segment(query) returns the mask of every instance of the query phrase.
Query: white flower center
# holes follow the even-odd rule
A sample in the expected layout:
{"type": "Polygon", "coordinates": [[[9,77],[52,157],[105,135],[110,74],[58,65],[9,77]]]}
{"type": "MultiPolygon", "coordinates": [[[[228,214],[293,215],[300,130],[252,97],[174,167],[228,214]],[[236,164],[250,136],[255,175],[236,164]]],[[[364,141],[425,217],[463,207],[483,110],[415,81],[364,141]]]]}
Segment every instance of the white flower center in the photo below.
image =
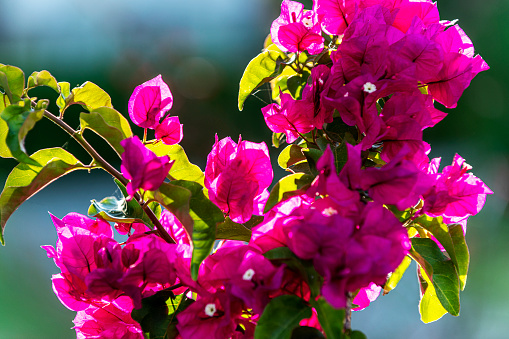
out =
{"type": "Polygon", "coordinates": [[[313,26],[312,21],[312,19],[310,18],[303,18],[301,22],[308,28],[309,28],[313,26]]]}
{"type": "Polygon", "coordinates": [[[252,269],[247,269],[249,270],[246,270],[243,276],[243,280],[244,280],[248,281],[252,279],[255,273],[256,272],[252,269]]]}
{"type": "Polygon", "coordinates": [[[204,310],[206,315],[210,316],[208,317],[213,317],[216,312],[216,305],[212,303],[206,305],[204,310]]]}
{"type": "Polygon", "coordinates": [[[366,82],[363,86],[363,90],[368,93],[372,93],[376,91],[376,87],[373,83],[369,82],[366,82]]]}
{"type": "Polygon", "coordinates": [[[324,215],[329,217],[332,216],[339,213],[338,212],[336,209],[335,209],[331,207],[327,207],[329,208],[324,209],[322,213],[324,215]]]}

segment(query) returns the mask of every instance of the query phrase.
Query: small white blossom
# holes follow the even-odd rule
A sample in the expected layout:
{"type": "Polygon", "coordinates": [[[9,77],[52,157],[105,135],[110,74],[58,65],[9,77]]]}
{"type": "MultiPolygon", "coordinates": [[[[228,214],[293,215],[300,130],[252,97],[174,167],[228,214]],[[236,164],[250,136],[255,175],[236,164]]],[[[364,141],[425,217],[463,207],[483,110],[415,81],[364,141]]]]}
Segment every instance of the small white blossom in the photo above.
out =
{"type": "Polygon", "coordinates": [[[216,312],[216,305],[212,303],[206,305],[204,310],[206,315],[210,316],[208,317],[213,317],[216,312]]]}
{"type": "Polygon", "coordinates": [[[377,90],[375,85],[374,84],[370,82],[366,82],[363,86],[363,90],[368,93],[372,93],[376,91],[377,90]]]}
{"type": "Polygon", "coordinates": [[[303,23],[305,27],[309,28],[313,26],[313,23],[311,18],[303,18],[301,22],[302,22],[302,25],[303,23]]]}
{"type": "Polygon", "coordinates": [[[327,207],[329,208],[324,209],[322,213],[324,215],[329,217],[333,215],[338,214],[338,211],[331,207],[327,207]]]}
{"type": "Polygon", "coordinates": [[[255,273],[255,271],[254,270],[250,268],[251,269],[246,270],[243,276],[243,280],[244,280],[248,281],[252,279],[255,273]]]}

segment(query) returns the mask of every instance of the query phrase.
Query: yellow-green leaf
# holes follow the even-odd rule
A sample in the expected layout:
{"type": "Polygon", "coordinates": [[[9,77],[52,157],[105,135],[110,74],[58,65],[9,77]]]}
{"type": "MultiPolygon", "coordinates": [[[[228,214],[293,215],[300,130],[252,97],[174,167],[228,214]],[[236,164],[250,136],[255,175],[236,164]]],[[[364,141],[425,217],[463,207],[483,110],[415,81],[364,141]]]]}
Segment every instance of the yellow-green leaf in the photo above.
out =
{"type": "Polygon", "coordinates": [[[79,169],[86,169],[81,162],[76,159],[73,155],[60,148],[41,149],[32,155],[32,159],[38,162],[42,166],[36,166],[24,163],[18,164],[9,175],[6,181],[5,186],[0,196],[0,225],[1,229],[0,240],[4,245],[3,232],[6,223],[8,219],[21,204],[50,183],[66,174],[79,169]]]}

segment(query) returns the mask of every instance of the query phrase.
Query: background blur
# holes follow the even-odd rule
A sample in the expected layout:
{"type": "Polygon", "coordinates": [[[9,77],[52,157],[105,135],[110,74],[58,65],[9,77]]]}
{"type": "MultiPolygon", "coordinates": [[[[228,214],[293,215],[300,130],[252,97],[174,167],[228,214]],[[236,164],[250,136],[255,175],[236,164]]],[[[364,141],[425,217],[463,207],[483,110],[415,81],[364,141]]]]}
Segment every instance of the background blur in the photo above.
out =
{"type": "MultiPolygon", "coordinates": [[[[196,0],[176,1],[86,0],[0,0],[0,63],[18,66],[28,75],[35,71],[47,69],[60,81],[68,81],[75,87],[90,79],[109,93],[117,110],[127,114],[127,102],[134,87],[161,73],[174,95],[173,115],[178,115],[184,126],[183,146],[192,161],[204,168],[206,157],[212,146],[216,130],[220,138],[231,136],[235,140],[240,133],[245,140],[270,142],[270,134],[264,123],[260,109],[269,98],[264,91],[248,98],[243,112],[237,110],[238,84],[247,63],[259,53],[272,21],[279,16],[280,0],[196,0]]],[[[442,156],[442,166],[451,163],[454,153],[460,153],[473,167],[474,174],[484,180],[496,194],[489,197],[483,211],[470,219],[467,237],[471,255],[471,263],[467,288],[461,295],[461,314],[458,318],[447,315],[437,322],[426,325],[420,322],[418,310],[418,289],[414,266],[409,268],[398,288],[375,302],[368,309],[353,314],[353,327],[362,330],[371,338],[503,338],[509,331],[509,299],[506,293],[509,277],[509,215],[507,207],[509,196],[509,138],[506,132],[509,126],[509,95],[507,57],[509,50],[509,0],[438,0],[442,19],[459,19],[459,24],[473,41],[476,49],[490,65],[491,70],[477,75],[457,106],[442,123],[425,133],[425,140],[432,144],[432,157],[442,156]]],[[[86,214],[90,200],[116,194],[114,183],[103,172],[95,171],[89,174],[74,172],[61,179],[22,205],[9,221],[5,230],[6,246],[0,249],[0,338],[73,338],[72,321],[75,314],[61,305],[51,289],[51,275],[59,273],[52,260],[48,260],[40,245],[55,244],[56,236],[48,211],[60,218],[72,211],[86,214]]],[[[79,146],[49,121],[42,120],[27,137],[27,148],[30,153],[42,147],[63,146],[72,152],[79,152],[79,146]]],[[[0,159],[1,185],[16,162],[9,159],[0,159]]],[[[80,107],[76,105],[66,113],[72,127],[77,127],[80,107]]],[[[48,88],[30,93],[53,100],[57,95],[48,88]]],[[[87,162],[87,154],[79,153],[80,158],[87,162]]],[[[97,147],[108,147],[94,139],[97,147]]]]}

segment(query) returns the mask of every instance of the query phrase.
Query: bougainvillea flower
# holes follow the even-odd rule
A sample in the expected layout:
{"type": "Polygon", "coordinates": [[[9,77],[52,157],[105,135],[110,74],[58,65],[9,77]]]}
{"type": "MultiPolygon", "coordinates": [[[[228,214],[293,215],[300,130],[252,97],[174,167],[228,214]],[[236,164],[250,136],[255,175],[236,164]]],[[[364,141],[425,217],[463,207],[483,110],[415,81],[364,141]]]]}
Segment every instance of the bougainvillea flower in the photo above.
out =
{"type": "Polygon", "coordinates": [[[221,288],[229,288],[232,294],[245,302],[248,308],[253,308],[255,313],[261,314],[263,310],[270,300],[270,294],[275,292],[280,289],[283,276],[284,265],[277,268],[266,258],[265,258],[257,248],[234,241],[228,241],[213,254],[206,259],[202,266],[198,280],[203,287],[210,291],[215,291],[221,288]]]}
{"type": "Polygon", "coordinates": [[[155,153],[151,151],[143,145],[138,137],[134,136],[123,140],[120,143],[125,150],[122,156],[122,160],[121,169],[122,173],[127,179],[132,180],[126,185],[127,192],[131,198],[140,188],[147,190],[156,190],[163,182],[174,162],[170,160],[168,156],[157,157],[155,153]]]}
{"type": "Polygon", "coordinates": [[[489,69],[488,64],[484,61],[480,55],[474,55],[474,50],[472,42],[465,33],[458,25],[450,27],[436,37],[436,42],[444,49],[444,64],[439,74],[429,84],[429,93],[438,101],[448,108],[452,108],[456,107],[457,102],[465,89],[469,86],[470,82],[478,73],[489,69]]]}
{"type": "MultiPolygon", "coordinates": [[[[414,0],[403,0],[397,7],[397,13],[394,21],[393,26],[406,33],[415,17],[419,18],[426,26],[433,24],[439,23],[440,19],[436,2],[428,0],[412,1],[414,0]]],[[[397,4],[397,1],[393,2],[397,4]]]]}
{"type": "Polygon", "coordinates": [[[451,166],[446,166],[438,176],[434,188],[423,197],[425,202],[424,209],[425,213],[431,216],[442,216],[449,218],[463,219],[471,215],[475,215],[481,210],[484,205],[487,194],[493,194],[493,191],[481,180],[471,173],[466,173],[473,168],[466,163],[462,157],[456,154],[454,158],[451,166]]]}
{"type": "Polygon", "coordinates": [[[230,295],[223,290],[219,290],[214,294],[205,294],[201,296],[193,303],[177,315],[178,322],[177,328],[182,338],[201,338],[222,339],[232,337],[237,327],[238,320],[242,315],[242,302],[238,299],[230,295]]]}
{"type": "Polygon", "coordinates": [[[112,302],[100,307],[92,305],[88,308],[77,313],[76,317],[73,321],[75,325],[74,327],[78,339],[93,338],[112,338],[135,339],[143,339],[144,337],[142,330],[139,324],[131,318],[131,312],[133,308],[132,303],[128,297],[123,296],[118,298],[112,302]]]}
{"type": "Polygon", "coordinates": [[[287,143],[291,143],[297,139],[302,134],[310,132],[314,129],[313,117],[314,107],[314,103],[295,100],[288,93],[281,93],[281,105],[275,104],[270,104],[261,109],[266,123],[270,130],[276,133],[285,133],[287,143]]]}
{"type": "Polygon", "coordinates": [[[172,108],[173,100],[171,92],[167,84],[162,79],[161,75],[159,75],[154,78],[136,87],[129,100],[128,109],[129,115],[132,121],[137,125],[143,128],[149,128],[154,129],[167,111],[172,108]]]}
{"type": "Polygon", "coordinates": [[[273,175],[267,144],[239,140],[237,145],[229,136],[219,141],[216,134],[216,142],[208,156],[205,172],[205,185],[209,190],[209,197],[218,207],[234,221],[243,223],[250,219],[254,211],[259,210],[260,201],[256,197],[263,194],[272,181],[273,175]]]}
{"type": "Polygon", "coordinates": [[[287,223],[288,246],[299,258],[312,260],[315,268],[324,278],[324,284],[322,288],[322,295],[333,307],[342,308],[346,306],[348,292],[353,292],[368,285],[372,282],[379,285],[384,284],[388,273],[392,272],[400,264],[410,247],[406,230],[394,215],[379,203],[368,203],[361,212],[359,217],[354,219],[341,216],[333,207],[322,204],[319,208],[314,204],[308,209],[296,209],[287,223]]]}
{"type": "Polygon", "coordinates": [[[323,29],[328,35],[341,35],[351,22],[354,16],[356,8],[359,2],[358,0],[352,1],[324,0],[316,0],[315,3],[314,9],[317,13],[323,29]]]}
{"type": "Polygon", "coordinates": [[[288,0],[283,0],[281,7],[281,15],[272,23],[271,30],[271,36],[272,42],[278,46],[283,52],[300,52],[307,50],[312,54],[316,54],[320,53],[324,46],[323,42],[324,40],[320,33],[320,25],[316,13],[312,11],[304,11],[302,3],[288,0]]]}
{"type": "Polygon", "coordinates": [[[180,122],[178,117],[169,116],[163,120],[162,123],[157,125],[155,129],[155,139],[162,140],[164,144],[171,145],[178,144],[182,140],[183,136],[183,126],[180,122]]]}
{"type": "Polygon", "coordinates": [[[353,304],[357,305],[357,307],[351,309],[354,311],[359,311],[364,309],[369,306],[370,303],[377,299],[381,291],[382,287],[377,285],[371,282],[367,287],[361,288],[357,294],[352,301],[353,304]]]}

